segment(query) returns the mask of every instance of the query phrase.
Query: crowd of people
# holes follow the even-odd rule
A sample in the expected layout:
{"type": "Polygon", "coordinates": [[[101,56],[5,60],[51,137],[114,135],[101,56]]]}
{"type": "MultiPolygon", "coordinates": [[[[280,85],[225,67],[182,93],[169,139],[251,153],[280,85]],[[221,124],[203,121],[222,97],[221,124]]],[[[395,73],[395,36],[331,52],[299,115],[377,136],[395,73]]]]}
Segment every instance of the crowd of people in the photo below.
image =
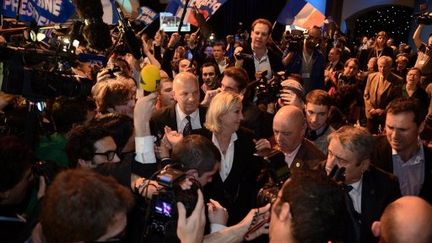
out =
{"type": "MultiPolygon", "coordinates": [[[[0,141],[0,242],[224,242],[399,242],[432,242],[432,74],[432,36],[424,43],[420,38],[424,25],[419,24],[413,36],[416,51],[403,42],[397,47],[385,31],[381,31],[373,37],[363,37],[355,47],[341,32],[325,33],[317,26],[307,29],[300,38],[286,31],[280,38],[272,37],[272,23],[265,19],[257,19],[252,23],[250,31],[229,35],[223,40],[208,40],[196,32],[188,34],[157,32],[153,37],[146,33],[141,35],[143,58],[137,59],[130,53],[113,50],[105,67],[94,66],[80,61],[71,71],[94,82],[88,95],[76,97],[56,97],[45,100],[46,108],[37,112],[37,119],[31,120],[28,109],[36,104],[19,96],[0,92],[0,103],[3,119],[0,141]],[[276,186],[268,204],[260,204],[256,196],[268,185],[276,186]],[[275,181],[280,171],[284,171],[287,180],[275,181]],[[286,170],[272,170],[277,162],[281,162],[286,170]],[[272,159],[275,152],[282,156],[276,162],[272,159]],[[28,123],[37,123],[37,129],[29,129],[28,123]]],[[[76,52],[94,51],[83,42],[76,52]]]]}

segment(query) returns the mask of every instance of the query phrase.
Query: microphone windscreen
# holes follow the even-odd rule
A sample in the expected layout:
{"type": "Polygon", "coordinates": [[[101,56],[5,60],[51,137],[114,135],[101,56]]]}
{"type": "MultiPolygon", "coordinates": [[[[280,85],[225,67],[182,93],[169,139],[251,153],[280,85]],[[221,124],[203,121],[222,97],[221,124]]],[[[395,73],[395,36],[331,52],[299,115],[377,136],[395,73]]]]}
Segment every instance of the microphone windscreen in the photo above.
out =
{"type": "Polygon", "coordinates": [[[148,64],[141,69],[140,76],[140,87],[145,91],[150,92],[154,92],[157,88],[159,86],[160,80],[160,71],[158,67],[154,65],[150,64],[148,64]]]}

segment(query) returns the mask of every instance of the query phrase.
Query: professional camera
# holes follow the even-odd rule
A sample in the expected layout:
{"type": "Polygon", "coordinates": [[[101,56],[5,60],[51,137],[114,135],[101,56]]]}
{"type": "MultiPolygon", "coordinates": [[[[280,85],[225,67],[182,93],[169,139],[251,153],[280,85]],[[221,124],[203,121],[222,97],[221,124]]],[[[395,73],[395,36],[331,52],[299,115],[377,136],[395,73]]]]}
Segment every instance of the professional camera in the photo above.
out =
{"type": "Polygon", "coordinates": [[[285,36],[285,37],[287,41],[287,48],[288,52],[297,52],[302,50],[303,49],[303,45],[304,39],[303,31],[299,30],[293,30],[292,29],[291,34],[285,36]]]}
{"type": "Polygon", "coordinates": [[[244,52],[240,52],[236,54],[235,53],[235,57],[239,60],[243,60],[246,59],[253,60],[253,58],[254,58],[252,54],[242,53],[244,52]]]}
{"type": "Polygon", "coordinates": [[[288,166],[285,160],[285,155],[281,151],[277,150],[270,150],[258,155],[258,156],[263,158],[267,165],[267,169],[266,173],[268,177],[268,183],[261,188],[258,193],[257,197],[257,201],[258,205],[263,206],[274,201],[276,199],[278,192],[284,183],[290,176],[290,171],[288,166]]]}
{"type": "Polygon", "coordinates": [[[177,169],[175,169],[170,166],[166,166],[156,177],[156,181],[164,188],[158,190],[156,194],[152,196],[152,198],[148,205],[148,217],[146,222],[149,222],[145,229],[146,234],[150,237],[157,235],[165,239],[177,239],[176,233],[178,217],[177,206],[177,202],[182,202],[185,207],[187,217],[190,216],[195,207],[198,198],[197,193],[198,189],[201,187],[198,181],[188,178],[186,179],[192,181],[191,189],[183,190],[180,185],[186,178],[185,173],[177,169]]]}
{"type": "Polygon", "coordinates": [[[60,96],[74,97],[81,96],[88,96],[91,92],[91,88],[93,84],[91,80],[84,78],[79,78],[71,74],[71,69],[76,63],[80,59],[77,55],[60,51],[46,50],[36,48],[18,47],[10,47],[0,47],[0,56],[4,57],[3,62],[3,81],[1,90],[8,93],[24,96],[26,98],[41,100],[48,98],[60,96]]]}
{"type": "Polygon", "coordinates": [[[256,77],[257,77],[255,90],[255,94],[259,103],[263,103],[266,104],[274,102],[276,102],[280,95],[280,90],[282,89],[281,82],[283,80],[284,72],[280,73],[276,73],[270,80],[267,80],[266,75],[267,75],[267,71],[262,71],[264,72],[257,72],[256,77]]]}
{"type": "Polygon", "coordinates": [[[428,12],[430,11],[426,12],[416,15],[417,16],[417,20],[418,24],[431,25],[432,25],[432,12],[428,12]]]}

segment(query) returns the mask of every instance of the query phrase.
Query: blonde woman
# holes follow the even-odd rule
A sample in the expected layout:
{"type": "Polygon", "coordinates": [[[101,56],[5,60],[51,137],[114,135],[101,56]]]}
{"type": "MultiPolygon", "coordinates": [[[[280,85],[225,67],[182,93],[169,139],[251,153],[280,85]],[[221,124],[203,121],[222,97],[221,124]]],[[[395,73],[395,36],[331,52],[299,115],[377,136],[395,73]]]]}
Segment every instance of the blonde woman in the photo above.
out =
{"type": "Polygon", "coordinates": [[[220,171],[207,186],[205,191],[207,198],[211,198],[216,200],[228,210],[229,215],[228,226],[239,222],[255,205],[256,198],[258,187],[256,179],[260,170],[260,160],[253,155],[258,147],[254,142],[253,137],[253,133],[246,129],[240,127],[240,123],[243,118],[242,111],[242,97],[235,93],[223,91],[214,97],[207,111],[205,124],[204,125],[206,129],[198,130],[199,133],[211,139],[219,150],[222,158],[220,171]]]}

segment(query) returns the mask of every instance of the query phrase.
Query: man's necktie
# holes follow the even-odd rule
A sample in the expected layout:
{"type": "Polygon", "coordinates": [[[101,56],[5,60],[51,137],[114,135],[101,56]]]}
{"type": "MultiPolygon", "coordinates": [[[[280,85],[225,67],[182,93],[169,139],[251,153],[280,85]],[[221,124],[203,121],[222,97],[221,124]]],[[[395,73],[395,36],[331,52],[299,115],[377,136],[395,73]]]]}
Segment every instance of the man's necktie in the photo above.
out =
{"type": "Polygon", "coordinates": [[[355,210],[353,203],[353,201],[349,193],[353,188],[353,187],[349,185],[345,185],[343,186],[343,190],[345,193],[345,201],[348,212],[353,224],[354,231],[355,235],[355,237],[358,241],[356,242],[359,242],[360,238],[360,234],[361,218],[360,214],[355,210]]]}
{"type": "Polygon", "coordinates": [[[183,136],[185,136],[190,135],[192,131],[191,118],[189,115],[187,117],[186,115],[187,122],[183,130],[183,136]]]}

